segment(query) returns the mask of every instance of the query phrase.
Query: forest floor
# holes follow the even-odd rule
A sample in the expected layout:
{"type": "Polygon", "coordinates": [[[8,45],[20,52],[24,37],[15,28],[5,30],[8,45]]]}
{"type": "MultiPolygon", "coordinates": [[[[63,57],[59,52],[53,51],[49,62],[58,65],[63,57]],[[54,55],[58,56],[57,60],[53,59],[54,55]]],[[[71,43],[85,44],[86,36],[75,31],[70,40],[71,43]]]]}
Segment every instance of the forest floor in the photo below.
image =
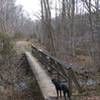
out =
{"type": "MultiPolygon", "coordinates": [[[[80,94],[77,94],[77,90],[73,95],[73,100],[100,100],[100,72],[98,72],[95,68],[89,67],[88,67],[81,66],[83,62],[84,64],[84,62],[77,59],[77,61],[76,61],[77,63],[73,62],[73,66],[72,67],[76,74],[77,79],[78,79],[81,86],[83,88],[84,92],[80,94]]],[[[30,45],[31,43],[37,47],[38,48],[43,50],[41,51],[43,51],[47,52],[45,47],[40,44],[35,40],[33,41],[31,41],[30,45]]],[[[88,62],[88,58],[87,61],[85,62],[88,62]]]]}
{"type": "Polygon", "coordinates": [[[41,94],[35,78],[31,70],[23,53],[27,50],[28,51],[30,51],[30,43],[26,41],[17,41],[15,46],[16,54],[13,55],[10,67],[4,65],[0,67],[0,75],[2,75],[4,79],[8,80],[6,81],[5,81],[1,79],[0,80],[0,100],[44,100],[37,95],[40,95],[41,97],[41,94]]]}
{"type": "MultiPolygon", "coordinates": [[[[76,73],[77,79],[78,79],[81,86],[84,90],[84,92],[80,94],[74,93],[72,98],[74,99],[72,100],[100,100],[100,72],[95,72],[97,71],[93,68],[84,68],[82,65],[81,67],[79,66],[75,67],[73,67],[73,68],[76,73]]],[[[31,48],[31,43],[36,46],[36,47],[41,49],[46,52],[45,48],[46,50],[46,48],[40,44],[35,40],[30,42],[28,41],[18,41],[16,45],[18,50],[17,51],[21,53],[27,50],[29,51],[31,50],[30,46],[31,48]]],[[[77,62],[79,62],[78,60],[77,62]]],[[[76,63],[75,65],[77,65],[76,63]]],[[[59,100],[61,100],[60,98],[59,100]]],[[[81,66],[81,63],[80,64],[81,66]]]]}
{"type": "MultiPolygon", "coordinates": [[[[17,54],[14,58],[12,63],[14,64],[13,70],[12,68],[13,71],[14,68],[14,72],[16,73],[12,73],[11,77],[14,77],[14,74],[16,79],[13,81],[16,81],[17,84],[14,84],[13,89],[12,86],[5,86],[8,84],[2,85],[0,83],[0,100],[37,100],[34,98],[38,98],[38,100],[41,100],[39,96],[40,95],[41,95],[38,90],[39,90],[39,87],[36,87],[37,82],[36,84],[35,79],[34,77],[29,69],[28,64],[27,66],[26,62],[22,62],[21,66],[19,66],[21,62],[20,63],[20,59],[22,59],[23,53],[26,51],[31,51],[31,43],[37,47],[43,49],[44,52],[46,48],[41,45],[36,41],[30,41],[32,42],[25,40],[22,41],[17,41],[16,44],[15,48],[17,52],[17,54]],[[35,91],[32,90],[35,89],[35,91]]],[[[86,67],[86,69],[83,67],[78,67],[80,66],[73,68],[76,74],[77,78],[79,81],[81,86],[84,90],[84,92],[80,94],[74,93],[72,98],[74,98],[71,100],[100,100],[100,72],[97,72],[93,69],[88,70],[86,67]]],[[[0,81],[1,83],[1,79],[0,81]]],[[[60,98],[59,100],[61,100],[60,98]]],[[[25,61],[25,58],[24,59],[25,61]]]]}
{"type": "MultiPolygon", "coordinates": [[[[75,60],[72,64],[72,67],[75,72],[77,78],[80,84],[84,91],[83,93],[78,94],[77,91],[73,90],[73,94],[72,98],[74,98],[71,100],[100,100],[100,72],[98,71],[97,70],[95,67],[87,66],[89,67],[84,66],[84,65],[89,63],[90,60],[89,57],[85,56],[87,57],[83,56],[80,56],[80,58],[76,59],[75,60]]],[[[41,51],[45,51],[46,52],[45,48],[46,50],[46,48],[40,45],[37,41],[33,41],[33,45],[34,45],[38,48],[43,50],[41,51]]],[[[59,100],[61,100],[60,98],[59,100]]]]}

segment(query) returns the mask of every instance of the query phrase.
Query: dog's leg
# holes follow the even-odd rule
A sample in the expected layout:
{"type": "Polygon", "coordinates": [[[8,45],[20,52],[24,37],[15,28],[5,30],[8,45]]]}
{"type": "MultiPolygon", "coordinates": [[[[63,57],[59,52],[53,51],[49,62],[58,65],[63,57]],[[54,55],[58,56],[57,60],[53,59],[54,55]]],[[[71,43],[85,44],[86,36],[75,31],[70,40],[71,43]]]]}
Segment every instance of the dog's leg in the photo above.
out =
{"type": "Polygon", "coordinates": [[[59,96],[59,92],[56,88],[57,96],[57,100],[59,96]]]}
{"type": "Polygon", "coordinates": [[[60,89],[60,97],[62,97],[62,91],[60,89]]]}
{"type": "Polygon", "coordinates": [[[70,92],[68,90],[67,95],[69,99],[70,100],[71,100],[70,92]]]}
{"type": "Polygon", "coordinates": [[[64,99],[67,100],[66,95],[65,91],[64,93],[63,91],[64,99]]]}

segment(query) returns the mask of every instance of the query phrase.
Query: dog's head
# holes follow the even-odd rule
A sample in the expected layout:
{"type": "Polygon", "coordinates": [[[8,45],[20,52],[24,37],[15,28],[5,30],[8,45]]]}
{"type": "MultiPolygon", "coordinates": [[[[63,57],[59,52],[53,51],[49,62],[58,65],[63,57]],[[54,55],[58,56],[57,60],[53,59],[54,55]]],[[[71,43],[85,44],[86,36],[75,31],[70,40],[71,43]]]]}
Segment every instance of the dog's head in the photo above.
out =
{"type": "Polygon", "coordinates": [[[57,82],[57,80],[56,79],[52,79],[52,81],[55,85],[57,82]]]}

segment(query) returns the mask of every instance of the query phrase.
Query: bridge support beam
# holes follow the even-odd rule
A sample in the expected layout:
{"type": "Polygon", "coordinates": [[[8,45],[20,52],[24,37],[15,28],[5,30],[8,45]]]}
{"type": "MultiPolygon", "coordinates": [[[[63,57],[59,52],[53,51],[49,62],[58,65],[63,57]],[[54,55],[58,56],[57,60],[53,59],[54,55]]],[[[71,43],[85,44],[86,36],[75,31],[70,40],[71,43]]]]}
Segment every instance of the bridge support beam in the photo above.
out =
{"type": "Polygon", "coordinates": [[[34,59],[36,58],[32,56],[31,53],[27,52],[25,54],[29,64],[32,70],[34,75],[35,75],[37,81],[41,91],[44,98],[44,100],[52,100],[49,98],[54,97],[56,97],[56,91],[54,86],[51,81],[50,77],[46,74],[45,70],[43,70],[43,69],[37,60],[38,59],[34,59]]]}

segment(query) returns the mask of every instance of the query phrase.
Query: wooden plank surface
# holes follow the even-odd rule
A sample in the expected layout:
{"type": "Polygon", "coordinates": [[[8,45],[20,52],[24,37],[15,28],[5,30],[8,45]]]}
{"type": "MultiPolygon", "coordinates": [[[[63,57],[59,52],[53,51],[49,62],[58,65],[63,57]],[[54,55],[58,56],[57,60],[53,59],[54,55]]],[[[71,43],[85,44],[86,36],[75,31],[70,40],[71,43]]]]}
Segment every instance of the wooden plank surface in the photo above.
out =
{"type": "Polygon", "coordinates": [[[50,78],[42,67],[41,67],[36,58],[31,55],[31,53],[27,52],[25,53],[30,66],[33,72],[40,87],[42,93],[45,100],[52,100],[49,98],[55,98],[56,96],[56,91],[54,85],[52,83],[50,78]]]}

